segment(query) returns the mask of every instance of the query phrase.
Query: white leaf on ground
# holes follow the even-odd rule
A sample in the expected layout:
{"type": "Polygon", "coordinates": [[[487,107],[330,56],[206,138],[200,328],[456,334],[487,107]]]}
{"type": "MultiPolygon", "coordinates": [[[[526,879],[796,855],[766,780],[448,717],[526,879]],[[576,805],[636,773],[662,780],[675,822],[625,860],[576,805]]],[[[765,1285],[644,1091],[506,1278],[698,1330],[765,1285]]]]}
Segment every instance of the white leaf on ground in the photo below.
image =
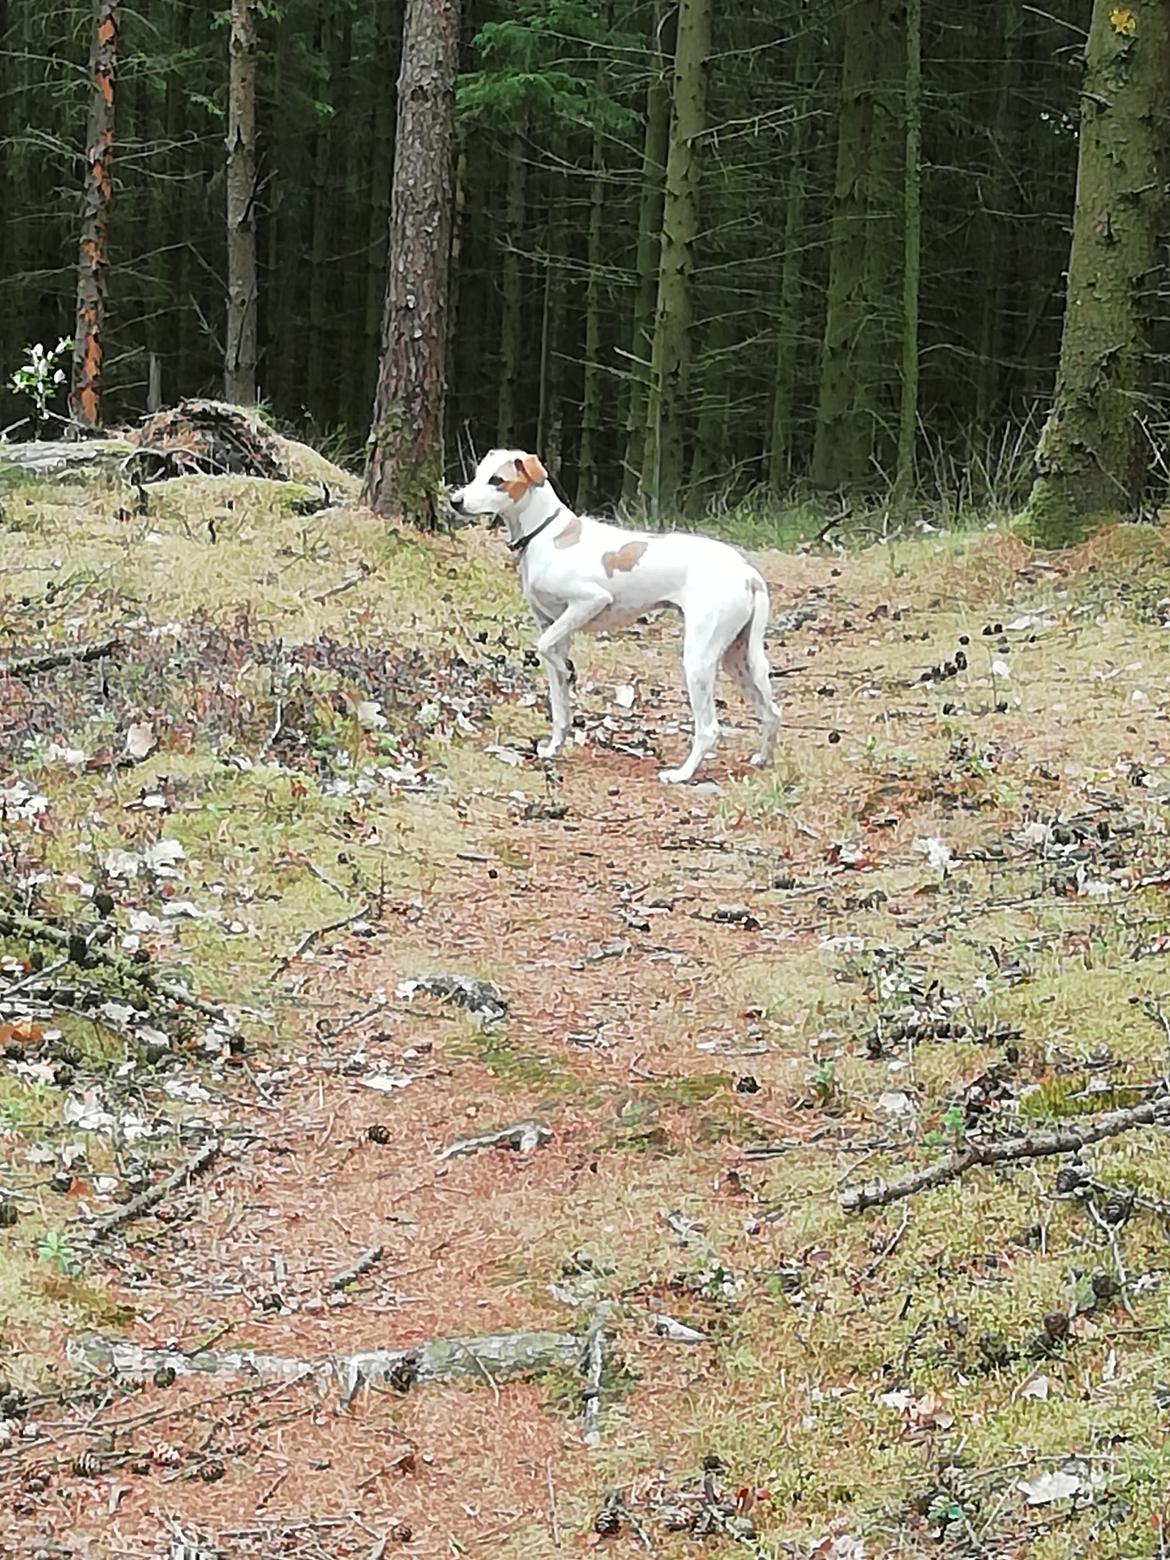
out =
{"type": "Polygon", "coordinates": [[[1084,1481],[1077,1475],[1058,1469],[1041,1472],[1034,1479],[1018,1481],[1017,1487],[1025,1496],[1030,1506],[1043,1505],[1070,1498],[1082,1490],[1084,1481]]]}
{"type": "Polygon", "coordinates": [[[511,767],[518,767],[524,763],[524,756],[515,749],[497,744],[489,744],[485,751],[511,767]]]}
{"type": "Polygon", "coordinates": [[[616,686],[614,694],[614,703],[619,707],[626,710],[632,709],[636,698],[636,691],[633,684],[623,683],[616,686]]]}
{"type": "Polygon", "coordinates": [[[930,868],[944,873],[954,857],[952,849],[938,837],[928,836],[915,839],[914,848],[926,857],[930,868]]]}
{"type": "Polygon", "coordinates": [[[148,757],[157,744],[153,723],[149,721],[133,722],[127,729],[125,741],[125,752],[130,758],[141,761],[148,757]]]}
{"type": "Polygon", "coordinates": [[[361,1082],[364,1086],[379,1092],[390,1092],[408,1087],[413,1081],[412,1075],[406,1074],[372,1073],[362,1077],[361,1082]]]}

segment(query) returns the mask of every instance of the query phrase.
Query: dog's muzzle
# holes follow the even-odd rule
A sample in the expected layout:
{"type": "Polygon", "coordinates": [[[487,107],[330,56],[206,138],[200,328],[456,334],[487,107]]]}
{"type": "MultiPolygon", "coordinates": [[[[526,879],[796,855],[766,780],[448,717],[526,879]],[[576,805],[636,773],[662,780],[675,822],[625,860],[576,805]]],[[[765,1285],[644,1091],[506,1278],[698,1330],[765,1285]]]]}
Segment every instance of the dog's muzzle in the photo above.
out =
{"type": "Polygon", "coordinates": [[[462,490],[449,492],[448,501],[451,508],[458,514],[465,515],[466,511],[464,505],[462,490]]]}

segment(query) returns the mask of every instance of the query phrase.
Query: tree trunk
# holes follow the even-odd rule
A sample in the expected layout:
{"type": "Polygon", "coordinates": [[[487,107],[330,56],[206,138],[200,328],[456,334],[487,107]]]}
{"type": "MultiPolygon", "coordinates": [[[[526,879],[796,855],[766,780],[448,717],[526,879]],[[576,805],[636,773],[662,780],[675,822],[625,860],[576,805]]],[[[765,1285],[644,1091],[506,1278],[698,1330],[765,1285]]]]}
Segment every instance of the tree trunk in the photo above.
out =
{"type": "Polygon", "coordinates": [[[228,298],[225,349],[225,397],[230,403],[253,406],[257,398],[257,301],[256,210],[256,28],[257,0],[232,0],[229,49],[229,119],[227,141],[227,252],[228,298]]]}
{"type": "Polygon", "coordinates": [[[712,0],[679,0],[678,27],[672,87],[672,110],[665,187],[656,320],[644,466],[651,514],[658,515],[675,505],[684,476],[687,389],[693,304],[692,281],[695,242],[698,234],[701,155],[699,140],[706,126],[706,66],[711,47],[712,0]]]}
{"type": "Polygon", "coordinates": [[[523,132],[517,129],[508,140],[507,175],[504,208],[503,234],[498,243],[500,247],[501,296],[500,355],[496,426],[497,442],[504,447],[518,440],[517,415],[517,389],[526,340],[523,300],[523,280],[520,249],[525,231],[527,152],[523,132]]]}
{"type": "Polygon", "coordinates": [[[805,156],[809,88],[817,30],[809,0],[798,0],[793,99],[795,114],[790,141],[789,169],[785,200],[782,261],[778,289],[778,313],[768,454],[768,485],[774,497],[780,494],[791,474],[792,434],[804,262],[804,212],[808,172],[805,156]]]}
{"type": "Polygon", "coordinates": [[[1022,33],[1022,13],[1016,6],[996,6],[991,13],[996,23],[984,57],[996,61],[996,95],[991,127],[988,172],[980,192],[981,218],[978,228],[979,269],[983,278],[977,351],[978,361],[975,416],[978,429],[988,431],[999,408],[1003,333],[1003,303],[1010,276],[1005,254],[1008,220],[1016,203],[1015,182],[1008,176],[1017,139],[1012,135],[1013,124],[1019,112],[1020,48],[1022,33]]]}
{"type": "Polygon", "coordinates": [[[460,31],[458,0],[407,0],[399,81],[383,343],[363,497],[379,515],[401,514],[413,523],[434,523],[444,467],[442,450],[445,328],[451,211],[454,92],[460,31]]]}
{"type": "Polygon", "coordinates": [[[605,184],[604,143],[599,132],[593,136],[592,166],[587,243],[582,417],[576,492],[577,508],[584,508],[596,495],[596,470],[603,419],[603,370],[601,362],[601,304],[603,269],[605,261],[604,242],[606,234],[603,215],[605,184]]]}
{"type": "Polygon", "coordinates": [[[559,349],[564,309],[564,273],[562,257],[566,247],[566,217],[568,206],[568,194],[561,176],[554,171],[548,175],[548,204],[545,238],[545,248],[548,256],[542,304],[537,448],[547,468],[559,473],[562,469],[563,401],[560,391],[564,367],[559,349]]]}
{"type": "MultiPolygon", "coordinates": [[[[334,295],[331,283],[338,264],[331,256],[336,228],[337,202],[335,184],[331,177],[335,115],[321,114],[313,141],[308,318],[308,358],[305,387],[308,416],[319,430],[329,428],[335,420],[336,398],[335,354],[328,337],[334,295]]],[[[316,48],[325,61],[326,81],[324,89],[335,110],[338,101],[342,55],[341,28],[333,15],[319,19],[316,48]]]]}
{"type": "Polygon", "coordinates": [[[83,209],[78,268],[76,321],[69,406],[73,421],[85,429],[96,429],[101,424],[103,353],[108,277],[108,220],[112,186],[112,160],[114,135],[118,15],[118,0],[95,0],[95,20],[89,62],[91,92],[87,134],[83,209]]]}
{"type": "Polygon", "coordinates": [[[668,155],[670,122],[670,93],[666,70],[663,34],[668,21],[665,0],[655,0],[651,18],[650,75],[646,96],[636,259],[637,282],[630,336],[631,356],[622,495],[627,504],[645,500],[647,489],[642,466],[646,435],[647,397],[654,338],[666,159],[668,155]]]}
{"type": "MultiPolygon", "coordinates": [[[[366,250],[365,313],[360,380],[366,391],[365,406],[369,405],[373,396],[383,308],[386,294],[387,242],[393,160],[395,100],[393,94],[385,90],[375,90],[371,117],[371,140],[367,149],[370,172],[366,250]]],[[[399,34],[391,25],[393,19],[390,0],[377,0],[375,43],[378,59],[393,67],[398,60],[399,34]]]]}
{"type": "Polygon", "coordinates": [[[1132,0],[1125,6],[1094,0],[1082,95],[1077,186],[1061,354],[1053,407],[1036,449],[1037,477],[1025,516],[1038,539],[1049,547],[1070,544],[1100,522],[1139,511],[1148,468],[1144,438],[1136,417],[1136,401],[1148,383],[1147,342],[1155,290],[1154,279],[1165,212],[1167,84],[1170,80],[1170,9],[1164,0],[1132,0]]]}
{"type": "Polygon", "coordinates": [[[914,458],[917,429],[919,377],[919,312],[921,225],[922,58],[921,53],[922,0],[907,0],[906,10],[904,127],[905,131],[902,324],[902,372],[897,460],[894,497],[896,506],[903,507],[909,499],[914,481],[914,458]]]}
{"type": "MultiPolygon", "coordinates": [[[[877,409],[874,384],[880,337],[874,310],[885,312],[886,300],[879,296],[891,226],[889,209],[883,207],[883,175],[893,142],[891,105],[881,101],[890,49],[890,18],[884,15],[884,0],[858,0],[845,12],[845,32],[829,257],[829,276],[812,478],[819,487],[861,487],[870,477],[877,409]]],[[[900,26],[893,33],[895,42],[902,35],[900,26]]]]}

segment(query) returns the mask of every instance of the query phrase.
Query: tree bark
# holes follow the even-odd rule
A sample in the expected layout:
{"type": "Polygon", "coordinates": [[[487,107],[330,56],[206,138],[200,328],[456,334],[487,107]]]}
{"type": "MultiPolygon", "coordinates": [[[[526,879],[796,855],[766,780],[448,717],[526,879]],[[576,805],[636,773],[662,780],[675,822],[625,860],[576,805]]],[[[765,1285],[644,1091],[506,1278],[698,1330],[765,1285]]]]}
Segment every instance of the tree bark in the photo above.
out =
{"type": "Polygon", "coordinates": [[[631,356],[622,495],[626,503],[645,502],[647,491],[642,464],[646,437],[647,398],[653,348],[664,191],[664,177],[669,145],[670,101],[663,36],[668,21],[665,0],[655,0],[651,19],[652,33],[649,46],[650,74],[646,95],[636,258],[636,288],[630,334],[631,356]]]}
{"type": "Polygon", "coordinates": [[[699,141],[706,127],[706,67],[711,48],[712,0],[679,0],[678,27],[672,87],[672,111],[666,174],[655,333],[647,427],[645,471],[650,512],[657,515],[675,506],[684,477],[690,339],[693,310],[692,278],[699,219],[699,191],[702,159],[699,141]]]}
{"type": "Polygon", "coordinates": [[[1148,385],[1147,346],[1166,199],[1167,86],[1170,81],[1170,9],[1165,0],[1094,0],[1082,94],[1077,185],[1061,353],[1053,407],[1036,449],[1037,477],[1025,516],[1038,541],[1055,547],[1076,541],[1097,524],[1119,516],[1131,517],[1140,509],[1148,466],[1143,435],[1136,417],[1137,399],[1148,385]]]}
{"type": "Polygon", "coordinates": [[[252,407],[257,400],[257,305],[258,301],[256,235],[256,106],[257,0],[232,0],[229,48],[229,119],[227,141],[227,254],[228,296],[225,351],[225,398],[232,403],[252,407]]]}
{"type": "Polygon", "coordinates": [[[527,155],[523,130],[516,130],[508,141],[503,231],[500,241],[501,304],[499,384],[497,395],[496,435],[500,445],[507,446],[518,441],[517,414],[517,390],[526,337],[523,304],[523,276],[521,266],[521,249],[525,227],[527,155]]]}
{"type": "Polygon", "coordinates": [[[894,145],[892,105],[883,99],[892,84],[886,79],[891,46],[903,33],[884,0],[856,0],[845,14],[845,33],[829,258],[829,275],[812,477],[823,488],[861,487],[870,479],[877,407],[875,376],[880,367],[881,337],[877,322],[887,309],[885,255],[892,231],[891,212],[885,204],[889,154],[894,145]]]}
{"type": "Polygon", "coordinates": [[[785,198],[782,260],[778,289],[778,312],[768,448],[768,485],[774,497],[780,495],[791,473],[793,415],[804,266],[804,213],[808,171],[805,158],[808,95],[817,30],[809,0],[797,0],[793,101],[795,114],[789,145],[789,170],[785,198]]]}
{"type": "Polygon", "coordinates": [[[85,429],[97,429],[101,424],[104,332],[107,312],[109,207],[111,202],[119,0],[96,0],[89,64],[91,91],[87,136],[82,223],[79,251],[76,318],[69,407],[74,423],[85,429]]]}
{"type": "Polygon", "coordinates": [[[605,229],[603,211],[605,188],[604,144],[600,133],[594,133],[587,242],[587,273],[585,305],[584,359],[581,430],[576,491],[576,503],[579,510],[596,498],[597,464],[603,425],[603,370],[601,362],[601,307],[605,229]]]}
{"type": "Polygon", "coordinates": [[[978,354],[975,418],[979,431],[988,430],[999,408],[1004,334],[1002,317],[1005,292],[1010,283],[1008,227],[1017,200],[1014,181],[1008,176],[1019,137],[1013,133],[1020,111],[1020,52],[1022,33],[1022,13],[1014,6],[995,6],[984,57],[996,61],[996,94],[991,126],[988,170],[980,190],[981,219],[976,230],[978,236],[979,270],[983,279],[977,348],[978,354]]]}
{"type": "MultiPolygon", "coordinates": [[[[361,382],[366,392],[365,406],[369,405],[373,394],[386,289],[387,263],[387,245],[393,161],[395,105],[393,94],[385,90],[375,91],[371,117],[371,140],[367,151],[370,173],[366,252],[365,311],[362,347],[361,382]]],[[[387,61],[397,75],[400,32],[392,26],[397,8],[387,0],[377,0],[375,42],[378,61],[387,61]]]]}
{"type": "Polygon", "coordinates": [[[401,514],[410,522],[435,524],[437,499],[443,477],[443,410],[447,291],[451,217],[454,92],[460,31],[458,0],[407,0],[399,81],[383,343],[363,497],[379,515],[401,514]]]}
{"type": "Polygon", "coordinates": [[[921,44],[922,0],[907,0],[906,9],[904,128],[905,142],[903,222],[902,367],[898,446],[894,499],[896,507],[904,507],[910,496],[914,481],[914,460],[918,418],[921,215],[922,73],[921,44]]]}

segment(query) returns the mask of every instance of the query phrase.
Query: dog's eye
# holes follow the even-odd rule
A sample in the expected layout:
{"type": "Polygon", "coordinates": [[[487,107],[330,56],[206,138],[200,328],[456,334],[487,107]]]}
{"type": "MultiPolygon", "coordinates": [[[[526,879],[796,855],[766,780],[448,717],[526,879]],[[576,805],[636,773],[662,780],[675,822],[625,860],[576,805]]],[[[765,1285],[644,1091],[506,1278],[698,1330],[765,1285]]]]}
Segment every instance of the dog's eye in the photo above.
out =
{"type": "Polygon", "coordinates": [[[494,475],[489,478],[489,485],[495,488],[502,488],[504,485],[504,479],[498,475],[494,475]]]}

